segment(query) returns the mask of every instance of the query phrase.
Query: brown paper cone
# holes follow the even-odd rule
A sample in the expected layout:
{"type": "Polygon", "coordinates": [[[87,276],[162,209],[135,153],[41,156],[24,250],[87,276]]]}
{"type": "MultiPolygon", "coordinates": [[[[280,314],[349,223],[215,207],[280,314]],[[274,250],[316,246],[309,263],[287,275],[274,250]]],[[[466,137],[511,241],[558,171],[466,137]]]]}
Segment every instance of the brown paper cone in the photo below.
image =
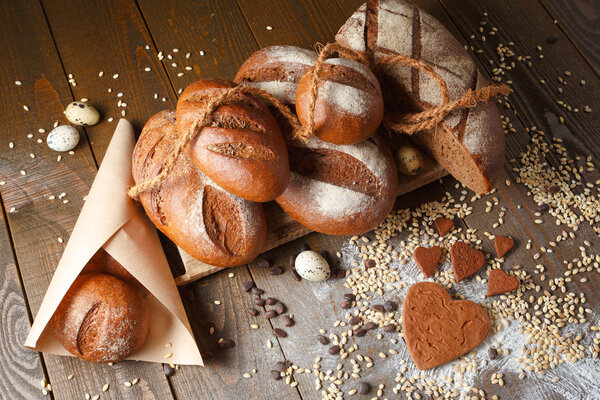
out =
{"type": "Polygon", "coordinates": [[[141,209],[126,194],[127,187],[133,183],[131,172],[131,158],[135,143],[133,127],[127,120],[121,119],[116,129],[106,154],[45,296],[24,346],[43,352],[60,355],[71,355],[56,339],[50,329],[46,329],[51,318],[66,293],[91,257],[101,246],[144,286],[150,294],[147,298],[150,314],[150,326],[148,336],[142,348],[127,359],[180,364],[204,365],[191,330],[186,314],[156,231],[141,209]],[[165,359],[166,353],[172,353],[171,358],[165,359]],[[165,343],[171,343],[172,347],[166,348],[165,343]]]}

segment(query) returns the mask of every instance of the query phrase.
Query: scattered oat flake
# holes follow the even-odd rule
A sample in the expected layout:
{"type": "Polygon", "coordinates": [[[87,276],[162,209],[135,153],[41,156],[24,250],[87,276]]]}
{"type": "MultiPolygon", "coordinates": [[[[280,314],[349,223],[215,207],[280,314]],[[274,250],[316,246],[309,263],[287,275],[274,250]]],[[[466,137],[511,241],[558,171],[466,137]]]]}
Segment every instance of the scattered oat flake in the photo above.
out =
{"type": "Polygon", "coordinates": [[[269,25],[265,27],[267,28],[266,29],[270,31],[271,29],[272,31],[273,27],[269,25]]]}
{"type": "Polygon", "coordinates": [[[26,111],[29,111],[29,107],[27,105],[23,105],[23,109],[26,111]]]}
{"type": "Polygon", "coordinates": [[[119,76],[119,74],[117,73],[113,75],[113,79],[117,79],[119,76]]]}
{"type": "Polygon", "coordinates": [[[15,83],[15,85],[20,86],[22,85],[22,82],[18,80],[16,80],[15,83]]]}
{"type": "Polygon", "coordinates": [[[10,149],[14,148],[15,144],[14,146],[14,142],[9,142],[9,148],[12,148],[10,149]]]}

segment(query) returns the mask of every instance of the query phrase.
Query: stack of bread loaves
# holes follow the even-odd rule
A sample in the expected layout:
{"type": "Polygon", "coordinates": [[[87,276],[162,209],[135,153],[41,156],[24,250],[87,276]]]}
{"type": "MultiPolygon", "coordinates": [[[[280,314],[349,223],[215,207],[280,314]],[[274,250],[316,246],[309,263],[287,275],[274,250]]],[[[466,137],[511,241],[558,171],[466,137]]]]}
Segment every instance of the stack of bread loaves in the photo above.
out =
{"type": "MultiPolygon", "coordinates": [[[[384,127],[389,116],[417,112],[443,105],[444,96],[452,100],[485,84],[466,51],[440,23],[405,0],[371,0],[351,17],[336,36],[340,50],[331,57],[293,46],[273,46],[262,49],[250,56],[238,71],[233,83],[221,80],[202,80],[187,87],[178,101],[176,111],[163,111],[152,117],[144,127],[133,155],[133,172],[136,194],[153,223],[187,253],[201,261],[223,267],[245,264],[255,258],[263,248],[267,231],[266,220],[261,203],[274,200],[293,218],[312,230],[335,235],[360,234],[372,229],[382,222],[393,207],[398,179],[396,165],[388,142],[392,133],[384,127]],[[374,74],[377,62],[388,54],[398,54],[427,62],[447,87],[448,95],[439,94],[439,82],[417,68],[391,65],[374,74]]],[[[415,143],[460,180],[478,193],[488,192],[503,162],[504,142],[499,114],[492,101],[483,101],[473,107],[453,109],[435,129],[426,129],[413,135],[415,143]]]]}

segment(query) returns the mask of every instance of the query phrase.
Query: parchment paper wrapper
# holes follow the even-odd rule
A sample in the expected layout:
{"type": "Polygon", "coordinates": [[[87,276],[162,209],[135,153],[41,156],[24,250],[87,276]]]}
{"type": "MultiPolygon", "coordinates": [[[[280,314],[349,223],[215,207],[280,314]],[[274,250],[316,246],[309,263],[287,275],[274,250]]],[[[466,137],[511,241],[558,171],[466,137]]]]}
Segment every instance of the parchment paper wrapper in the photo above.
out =
{"type": "Polygon", "coordinates": [[[131,173],[131,158],[135,143],[133,127],[127,120],[121,119],[116,129],[106,154],[42,303],[24,346],[43,352],[60,355],[71,355],[56,339],[51,329],[46,329],[52,316],[71,285],[93,255],[102,247],[150,292],[146,297],[150,313],[150,326],[148,336],[142,348],[127,359],[180,364],[204,365],[194,338],[170,269],[155,229],[140,207],[127,197],[126,190],[134,182],[131,173]],[[166,353],[173,353],[172,357],[165,359],[166,353]],[[166,348],[165,343],[171,343],[172,347],[166,348]]]}

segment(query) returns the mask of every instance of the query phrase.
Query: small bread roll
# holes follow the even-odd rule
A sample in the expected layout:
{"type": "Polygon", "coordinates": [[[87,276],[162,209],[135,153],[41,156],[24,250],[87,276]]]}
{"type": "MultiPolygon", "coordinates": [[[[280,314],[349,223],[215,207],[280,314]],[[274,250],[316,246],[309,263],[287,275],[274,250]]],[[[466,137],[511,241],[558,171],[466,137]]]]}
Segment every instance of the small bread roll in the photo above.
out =
{"type": "MultiPolygon", "coordinates": [[[[361,63],[341,58],[333,58],[325,61],[321,70],[314,112],[314,134],[319,138],[324,141],[340,145],[352,145],[363,141],[372,136],[382,121],[384,109],[382,94],[378,81],[371,71],[361,63]]],[[[302,125],[306,126],[309,121],[312,74],[308,73],[303,76],[298,86],[296,101],[296,111],[302,125]]]]}
{"type": "Polygon", "coordinates": [[[146,302],[140,293],[131,285],[111,275],[96,273],[82,274],[77,278],[63,299],[53,317],[52,324],[57,339],[69,352],[78,357],[87,361],[100,362],[114,362],[122,360],[135,352],[144,344],[149,328],[149,312],[146,302]]]}

